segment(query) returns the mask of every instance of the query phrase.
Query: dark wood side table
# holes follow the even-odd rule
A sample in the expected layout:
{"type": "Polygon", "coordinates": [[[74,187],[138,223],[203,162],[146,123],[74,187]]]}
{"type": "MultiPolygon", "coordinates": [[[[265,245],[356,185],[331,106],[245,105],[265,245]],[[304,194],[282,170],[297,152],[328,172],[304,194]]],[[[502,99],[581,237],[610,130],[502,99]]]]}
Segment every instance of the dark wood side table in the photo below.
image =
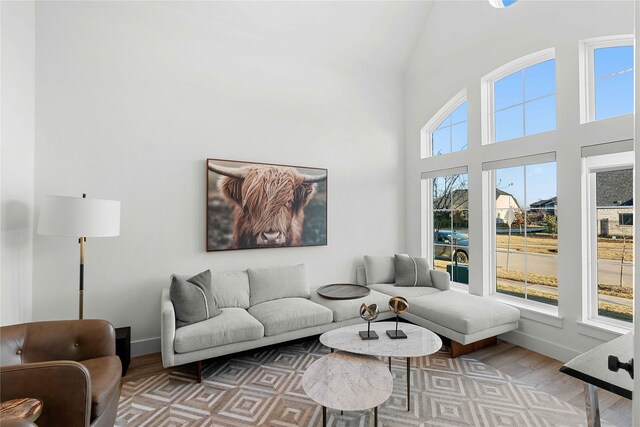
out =
{"type": "Polygon", "coordinates": [[[116,355],[121,359],[122,369],[122,376],[124,377],[126,374],[130,363],[131,357],[131,327],[122,327],[115,329],[116,335],[116,355]]]}
{"type": "Polygon", "coordinates": [[[34,422],[41,415],[43,407],[43,403],[40,399],[32,398],[22,398],[20,399],[16,399],[3,402],[0,405],[0,420],[7,420],[12,419],[23,420],[29,422],[34,422]]]}

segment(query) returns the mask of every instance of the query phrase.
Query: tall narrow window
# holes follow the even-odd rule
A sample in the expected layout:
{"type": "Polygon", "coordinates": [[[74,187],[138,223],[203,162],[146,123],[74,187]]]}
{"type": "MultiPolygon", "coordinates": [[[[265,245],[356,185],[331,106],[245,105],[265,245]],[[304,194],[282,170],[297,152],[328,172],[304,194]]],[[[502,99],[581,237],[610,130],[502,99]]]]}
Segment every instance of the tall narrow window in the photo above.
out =
{"type": "Polygon", "coordinates": [[[581,122],[585,122],[610,118],[633,113],[634,109],[634,52],[632,36],[614,36],[595,39],[581,42],[581,71],[585,77],[581,89],[582,104],[581,113],[581,122]]]}
{"type": "Polygon", "coordinates": [[[554,305],[558,305],[557,259],[558,247],[557,242],[558,224],[557,226],[556,167],[555,162],[495,169],[494,173],[495,183],[495,278],[496,292],[510,295],[530,301],[554,305]]]}
{"type": "Polygon", "coordinates": [[[514,72],[493,82],[493,106],[494,142],[500,142],[556,129],[556,110],[555,59],[550,59],[514,72]]]}
{"type": "Polygon", "coordinates": [[[616,46],[618,47],[598,48],[594,49],[594,79],[595,111],[595,120],[603,119],[625,114],[633,113],[634,107],[633,77],[634,63],[633,46],[616,46]]]}
{"type": "Polygon", "coordinates": [[[468,206],[468,181],[467,174],[454,174],[432,178],[431,195],[432,204],[431,215],[431,226],[426,233],[432,233],[433,263],[434,269],[448,272],[452,281],[463,284],[468,284],[469,241],[468,232],[469,223],[468,206]]]}
{"type": "Polygon", "coordinates": [[[633,283],[634,264],[633,257],[634,244],[633,209],[633,153],[590,157],[586,160],[589,168],[587,178],[589,206],[589,278],[591,317],[597,319],[618,322],[632,322],[634,288],[633,283]]]}

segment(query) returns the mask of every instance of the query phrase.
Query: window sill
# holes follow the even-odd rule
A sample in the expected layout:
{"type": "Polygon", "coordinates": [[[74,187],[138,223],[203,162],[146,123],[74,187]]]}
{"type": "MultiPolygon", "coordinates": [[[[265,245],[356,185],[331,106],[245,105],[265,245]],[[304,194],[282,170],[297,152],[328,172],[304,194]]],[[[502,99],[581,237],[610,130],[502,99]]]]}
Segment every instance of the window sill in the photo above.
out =
{"type": "Polygon", "coordinates": [[[520,310],[521,317],[530,320],[559,328],[563,328],[564,318],[558,315],[557,307],[551,308],[541,307],[536,305],[524,303],[500,296],[493,295],[492,297],[495,301],[510,305],[520,310]]]}
{"type": "Polygon", "coordinates": [[[576,321],[578,331],[580,334],[606,341],[616,338],[618,336],[631,332],[632,328],[625,328],[605,322],[592,319],[582,321],[576,321]]]}
{"type": "Polygon", "coordinates": [[[450,284],[450,289],[459,292],[465,293],[469,294],[469,286],[467,285],[456,282],[451,281],[450,284]]]}

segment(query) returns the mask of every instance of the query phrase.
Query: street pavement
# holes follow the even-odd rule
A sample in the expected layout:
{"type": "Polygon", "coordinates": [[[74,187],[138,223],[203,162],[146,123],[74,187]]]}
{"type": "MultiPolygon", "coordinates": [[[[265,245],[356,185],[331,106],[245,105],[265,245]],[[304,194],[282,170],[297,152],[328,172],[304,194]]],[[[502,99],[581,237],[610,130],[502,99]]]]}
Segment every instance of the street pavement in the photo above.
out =
{"type": "MultiPolygon", "coordinates": [[[[527,259],[527,271],[531,273],[547,275],[557,275],[557,256],[553,255],[537,254],[530,253],[526,255],[520,252],[515,252],[511,251],[509,255],[509,260],[508,269],[511,271],[519,271],[524,272],[525,268],[525,259],[527,259]]],[[[620,263],[608,260],[602,260],[599,262],[598,275],[598,282],[614,285],[620,285],[620,263]]],[[[630,287],[633,285],[632,268],[630,264],[625,264],[622,273],[622,285],[630,287]]],[[[507,250],[497,250],[497,266],[506,269],[507,263],[507,250]]]]}

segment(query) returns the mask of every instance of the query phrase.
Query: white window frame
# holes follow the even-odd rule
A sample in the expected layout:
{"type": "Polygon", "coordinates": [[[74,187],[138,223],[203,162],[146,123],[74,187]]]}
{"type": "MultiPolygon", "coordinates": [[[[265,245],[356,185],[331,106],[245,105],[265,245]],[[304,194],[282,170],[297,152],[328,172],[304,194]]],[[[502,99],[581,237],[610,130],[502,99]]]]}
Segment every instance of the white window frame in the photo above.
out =
{"type": "Polygon", "coordinates": [[[583,321],[601,324],[605,327],[610,326],[631,330],[634,323],[605,317],[598,314],[597,261],[597,216],[594,212],[596,208],[596,192],[595,173],[607,171],[634,168],[634,156],[632,151],[619,153],[607,154],[583,157],[583,210],[583,234],[586,242],[587,242],[583,265],[583,277],[587,280],[583,280],[583,293],[584,297],[583,306],[583,321]]]}
{"type": "MultiPolygon", "coordinates": [[[[487,231],[487,238],[484,245],[486,255],[484,258],[486,272],[485,277],[489,282],[489,288],[490,294],[494,297],[517,306],[525,306],[535,311],[548,313],[554,316],[558,316],[559,298],[557,306],[497,292],[496,262],[496,252],[497,248],[496,235],[496,223],[495,216],[496,204],[495,171],[499,169],[532,165],[544,163],[555,162],[557,166],[556,152],[550,152],[516,158],[512,158],[490,162],[483,163],[482,168],[486,179],[482,179],[486,184],[484,190],[487,203],[488,212],[486,214],[485,226],[487,231]]],[[[526,186],[526,176],[525,178],[525,188],[526,186]]]]}
{"type": "MultiPolygon", "coordinates": [[[[432,138],[433,132],[437,129],[441,122],[451,114],[459,107],[467,101],[467,89],[465,88],[459,92],[446,103],[423,127],[421,130],[421,158],[423,159],[428,157],[432,157],[432,138]]],[[[443,155],[455,153],[451,152],[443,155]]],[[[467,118],[467,124],[468,122],[468,116],[467,118]]]]}
{"type": "Polygon", "coordinates": [[[594,53],[595,49],[624,46],[634,46],[634,37],[631,33],[624,35],[620,35],[601,37],[583,40],[579,42],[580,98],[580,118],[581,124],[596,121],[595,116],[595,92],[594,63],[594,53]]]}
{"type": "MultiPolygon", "coordinates": [[[[552,47],[521,57],[502,66],[485,76],[481,80],[481,114],[482,144],[485,145],[495,143],[494,97],[494,84],[499,80],[509,75],[542,62],[555,59],[555,48],[552,47]]],[[[514,139],[515,140],[528,136],[524,135],[514,139]]],[[[555,94],[557,100],[557,84],[555,94]]]]}
{"type": "MultiPolygon", "coordinates": [[[[422,214],[421,229],[421,256],[432,262],[434,258],[433,248],[434,244],[433,237],[433,178],[462,174],[466,174],[468,180],[468,167],[462,167],[421,173],[422,214]]],[[[451,279],[451,285],[454,289],[468,292],[470,284],[466,284],[455,282],[451,279]]]]}

